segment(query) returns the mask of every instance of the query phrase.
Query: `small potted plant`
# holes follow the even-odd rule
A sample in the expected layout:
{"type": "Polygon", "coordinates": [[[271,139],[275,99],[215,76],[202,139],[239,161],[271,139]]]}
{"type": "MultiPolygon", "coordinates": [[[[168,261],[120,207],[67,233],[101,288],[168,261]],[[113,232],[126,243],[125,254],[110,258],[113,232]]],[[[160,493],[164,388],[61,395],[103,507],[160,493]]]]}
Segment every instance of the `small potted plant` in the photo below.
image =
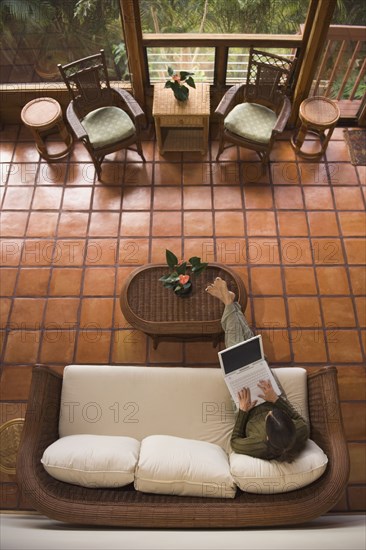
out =
{"type": "Polygon", "coordinates": [[[166,261],[170,270],[169,274],[165,275],[159,279],[166,288],[172,289],[177,296],[181,297],[189,295],[192,290],[192,285],[191,274],[196,275],[200,274],[207,266],[209,264],[202,262],[200,258],[196,256],[189,258],[188,262],[183,260],[179,261],[176,255],[167,249],[166,252],[166,261]]]}
{"type": "Polygon", "coordinates": [[[167,70],[170,77],[170,79],[165,82],[165,88],[172,88],[175,98],[180,101],[187,101],[189,94],[189,88],[185,84],[191,87],[195,88],[195,83],[193,77],[194,73],[184,71],[176,72],[169,66],[167,70]]]}

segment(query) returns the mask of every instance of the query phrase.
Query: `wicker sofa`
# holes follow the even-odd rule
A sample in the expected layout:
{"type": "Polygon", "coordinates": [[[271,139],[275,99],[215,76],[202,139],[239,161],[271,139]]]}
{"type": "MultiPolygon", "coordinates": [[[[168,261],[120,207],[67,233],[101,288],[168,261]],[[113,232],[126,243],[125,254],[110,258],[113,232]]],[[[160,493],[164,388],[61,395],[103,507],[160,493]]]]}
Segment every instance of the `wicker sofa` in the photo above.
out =
{"type": "MultiPolygon", "coordinates": [[[[340,412],[336,368],[326,367],[306,376],[309,418],[311,431],[310,437],[327,454],[328,462],[325,472],[316,481],[302,488],[278,494],[254,494],[238,490],[234,498],[215,498],[203,496],[182,496],[148,493],[135,489],[132,483],[116,488],[89,488],[60,481],[49,475],[40,461],[45,451],[51,444],[62,438],[64,429],[61,412],[62,404],[63,377],[46,367],[38,366],[34,368],[30,395],[23,434],[18,455],[17,472],[20,487],[27,499],[37,510],[53,519],[74,524],[103,525],[142,528],[227,528],[271,526],[304,523],[327,512],[337,503],[345,488],[349,473],[349,459],[340,412]]],[[[164,369],[170,377],[174,376],[174,369],[164,369]]],[[[189,426],[183,427],[183,436],[189,435],[189,426]]],[[[139,424],[140,438],[144,435],[141,431],[144,427],[139,424]]],[[[118,367],[122,372],[125,367],[118,367]]],[[[190,412],[187,407],[187,418],[190,412]]]]}

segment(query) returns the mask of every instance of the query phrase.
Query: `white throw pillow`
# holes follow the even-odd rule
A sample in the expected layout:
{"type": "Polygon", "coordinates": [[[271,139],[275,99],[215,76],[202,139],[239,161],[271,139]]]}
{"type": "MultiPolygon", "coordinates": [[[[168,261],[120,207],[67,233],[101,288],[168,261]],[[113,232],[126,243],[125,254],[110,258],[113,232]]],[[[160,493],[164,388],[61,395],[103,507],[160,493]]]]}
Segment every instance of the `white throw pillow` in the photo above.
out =
{"type": "Polygon", "coordinates": [[[134,473],[139,454],[140,442],[130,437],[93,435],[82,434],[63,437],[52,444],[45,450],[41,461],[47,472],[53,477],[61,481],[86,487],[96,488],[101,487],[121,487],[134,481],[134,473]]]}
{"type": "Polygon", "coordinates": [[[259,494],[272,494],[293,491],[310,484],[319,478],[325,470],[327,465],[328,459],[325,454],[315,442],[308,440],[304,449],[292,463],[280,462],[273,460],[269,461],[248,456],[243,454],[231,453],[230,458],[230,463],[231,473],[236,483],[242,491],[259,494]]]}
{"type": "Polygon", "coordinates": [[[228,457],[224,450],[216,444],[172,436],[159,435],[145,437],[141,444],[140,455],[135,474],[135,489],[143,492],[202,497],[227,498],[234,498],[236,491],[236,486],[230,472],[228,457]]]}

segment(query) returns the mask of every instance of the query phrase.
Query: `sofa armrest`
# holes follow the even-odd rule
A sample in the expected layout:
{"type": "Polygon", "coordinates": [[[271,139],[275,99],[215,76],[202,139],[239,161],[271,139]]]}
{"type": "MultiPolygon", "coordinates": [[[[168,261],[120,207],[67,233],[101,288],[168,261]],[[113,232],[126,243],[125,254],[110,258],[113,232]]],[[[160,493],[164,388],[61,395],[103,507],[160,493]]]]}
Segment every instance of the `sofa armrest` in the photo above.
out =
{"type": "Polygon", "coordinates": [[[26,415],[17,458],[17,478],[21,490],[33,502],[38,500],[41,485],[39,481],[43,476],[47,475],[41,463],[41,458],[45,449],[60,437],[58,427],[62,385],[62,376],[54,372],[50,368],[36,365],[33,369],[31,386],[26,415]]]}
{"type": "Polygon", "coordinates": [[[332,499],[335,504],[342,494],[348,481],[350,469],[350,464],[348,448],[345,435],[341,413],[337,377],[337,369],[334,367],[325,367],[317,371],[308,375],[308,395],[310,426],[310,438],[322,448],[329,460],[327,468],[328,483],[324,489],[334,493],[332,499]]]}

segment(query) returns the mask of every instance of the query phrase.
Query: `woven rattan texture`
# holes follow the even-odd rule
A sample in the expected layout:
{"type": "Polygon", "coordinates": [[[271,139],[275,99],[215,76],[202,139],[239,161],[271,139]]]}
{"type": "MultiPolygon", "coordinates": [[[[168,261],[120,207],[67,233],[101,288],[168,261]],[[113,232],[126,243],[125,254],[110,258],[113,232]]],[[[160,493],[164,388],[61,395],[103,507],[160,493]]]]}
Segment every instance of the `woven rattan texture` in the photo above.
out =
{"type": "Polygon", "coordinates": [[[244,493],[238,490],[235,499],[225,499],[171,496],[140,493],[134,490],[132,485],[118,489],[89,489],[57,481],[46,473],[40,461],[44,449],[58,438],[58,422],[62,385],[62,379],[50,369],[37,366],[33,372],[32,384],[22,443],[19,451],[17,468],[19,485],[31,504],[40,512],[54,519],[79,524],[121,526],[127,527],[182,528],[232,528],[256,526],[269,526],[302,523],[325,513],[339,500],[348,478],[349,462],[340,414],[336,372],[336,368],[325,368],[309,376],[309,407],[313,440],[324,448],[331,463],[324,475],[308,487],[277,495],[264,495],[244,493]]]}
{"type": "Polygon", "coordinates": [[[333,123],[338,119],[339,115],[339,111],[336,105],[330,100],[326,98],[312,98],[304,103],[302,111],[307,120],[314,123],[319,124],[329,125],[333,123]]]}
{"type": "Polygon", "coordinates": [[[160,266],[139,272],[128,287],[128,303],[134,314],[145,320],[153,322],[178,322],[201,321],[213,321],[220,320],[224,307],[222,303],[208,294],[205,289],[216,277],[220,277],[226,281],[230,290],[238,295],[238,289],[234,280],[226,270],[210,266],[198,276],[192,275],[192,283],[193,291],[189,296],[183,298],[176,296],[172,290],[165,288],[159,278],[167,273],[167,267],[160,266]]]}
{"type": "Polygon", "coordinates": [[[197,84],[195,88],[190,88],[189,93],[189,99],[185,102],[175,100],[171,89],[166,89],[163,84],[156,84],[154,88],[153,116],[166,115],[176,115],[178,116],[187,113],[190,115],[210,115],[210,105],[209,84],[197,84]]]}

